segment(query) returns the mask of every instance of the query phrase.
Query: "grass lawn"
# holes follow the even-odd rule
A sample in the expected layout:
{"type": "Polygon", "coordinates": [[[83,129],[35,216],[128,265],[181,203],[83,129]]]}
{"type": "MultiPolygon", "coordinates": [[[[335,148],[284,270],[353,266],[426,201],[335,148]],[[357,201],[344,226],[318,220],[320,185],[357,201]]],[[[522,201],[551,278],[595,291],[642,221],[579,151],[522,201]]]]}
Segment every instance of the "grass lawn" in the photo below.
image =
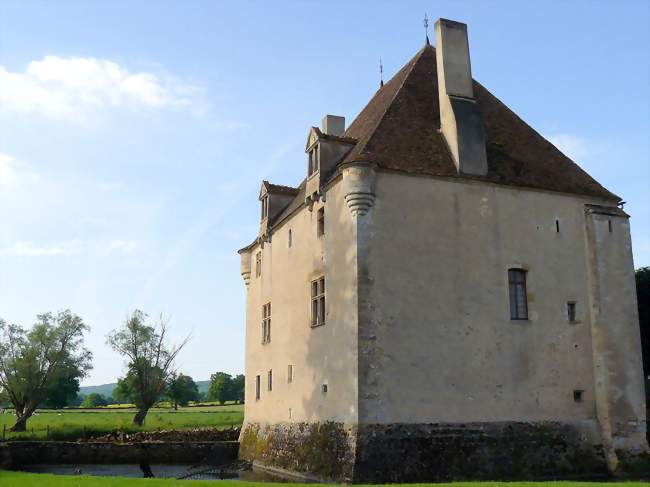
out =
{"type": "MultiPolygon", "coordinates": [[[[155,479],[136,479],[109,477],[59,476],[44,474],[32,474],[2,471],[0,469],[0,486],[23,487],[193,487],[197,487],[209,485],[223,487],[286,487],[299,486],[312,487],[319,484],[273,483],[266,483],[235,481],[210,481],[155,479]]],[[[403,484],[412,487],[427,485],[434,487],[443,487],[447,486],[460,487],[511,487],[515,485],[525,487],[592,487],[596,486],[619,487],[633,487],[647,485],[641,482],[609,482],[605,484],[588,482],[518,482],[514,483],[496,482],[458,482],[451,484],[403,484]]]]}
{"type": "Polygon", "coordinates": [[[150,431],[160,429],[188,429],[198,427],[208,427],[227,428],[233,426],[240,426],[243,420],[243,405],[225,405],[184,408],[178,410],[155,408],[150,410],[142,428],[134,427],[131,422],[136,410],[130,409],[119,409],[85,410],[81,409],[61,410],[41,410],[28,420],[27,427],[28,431],[24,433],[12,433],[7,430],[15,423],[15,418],[11,413],[0,414],[0,440],[6,424],[6,440],[34,439],[69,440],[92,436],[96,436],[118,430],[129,433],[140,431],[150,431]]]}

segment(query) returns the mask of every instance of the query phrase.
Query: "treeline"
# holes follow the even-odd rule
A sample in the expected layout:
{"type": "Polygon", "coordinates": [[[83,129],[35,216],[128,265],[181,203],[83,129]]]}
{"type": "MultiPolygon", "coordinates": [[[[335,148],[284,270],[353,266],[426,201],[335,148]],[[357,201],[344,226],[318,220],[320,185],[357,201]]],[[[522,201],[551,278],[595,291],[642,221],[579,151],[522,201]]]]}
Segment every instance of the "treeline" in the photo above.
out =
{"type": "MultiPolygon", "coordinates": [[[[83,344],[89,328],[82,319],[69,310],[60,312],[38,315],[35,323],[30,329],[0,319],[0,402],[11,406],[16,417],[12,432],[25,431],[29,419],[40,406],[59,407],[74,405],[93,407],[107,405],[112,402],[129,403],[136,407],[133,425],[142,426],[149,410],[162,400],[167,399],[176,407],[200,400],[198,387],[192,378],[177,371],[174,365],[177,357],[189,340],[189,336],[177,344],[170,343],[168,323],[162,316],[153,323],[146,313],[136,309],[122,324],[107,336],[107,345],[126,362],[125,375],[119,379],[111,399],[94,392],[80,400],[79,384],[92,368],[92,354],[83,344]]],[[[208,397],[221,402],[229,400],[243,401],[243,376],[232,377],[223,373],[215,373],[208,397]]]]}

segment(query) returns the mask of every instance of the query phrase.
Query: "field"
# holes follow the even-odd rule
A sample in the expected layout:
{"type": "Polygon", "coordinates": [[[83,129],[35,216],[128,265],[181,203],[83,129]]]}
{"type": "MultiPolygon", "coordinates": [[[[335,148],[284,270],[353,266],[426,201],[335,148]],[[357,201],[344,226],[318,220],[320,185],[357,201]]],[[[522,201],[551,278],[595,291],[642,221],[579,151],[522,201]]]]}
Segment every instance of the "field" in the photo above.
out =
{"type": "MultiPolygon", "coordinates": [[[[267,483],[236,481],[167,480],[159,479],[129,479],[125,478],[58,476],[42,474],[29,474],[13,472],[0,471],[0,485],[16,487],[199,487],[203,486],[236,487],[304,487],[313,486],[314,484],[280,483],[267,483]]],[[[458,482],[451,484],[403,484],[412,487],[421,487],[427,485],[433,487],[511,487],[515,486],[528,487],[593,487],[605,485],[609,487],[637,487],[649,485],[639,482],[608,482],[607,484],[586,482],[514,482],[510,483],[502,482],[458,482]]]]}
{"type": "Polygon", "coordinates": [[[243,420],[243,405],[204,406],[187,408],[179,408],[177,412],[172,409],[155,408],[149,411],[143,428],[134,427],[131,422],[136,410],[111,408],[101,409],[91,409],[39,410],[27,423],[27,433],[12,433],[8,431],[15,421],[15,417],[9,412],[0,415],[0,439],[4,431],[7,440],[28,440],[32,439],[71,440],[96,436],[116,431],[131,433],[139,431],[147,431],[177,429],[188,429],[198,427],[228,428],[234,426],[240,426],[243,420]]]}

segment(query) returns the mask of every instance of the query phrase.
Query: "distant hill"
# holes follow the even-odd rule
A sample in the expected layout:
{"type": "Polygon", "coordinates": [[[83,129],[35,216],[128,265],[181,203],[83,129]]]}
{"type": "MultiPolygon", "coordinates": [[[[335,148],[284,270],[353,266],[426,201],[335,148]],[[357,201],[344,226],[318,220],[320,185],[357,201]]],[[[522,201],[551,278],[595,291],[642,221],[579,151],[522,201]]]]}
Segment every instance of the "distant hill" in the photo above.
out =
{"type": "MultiPolygon", "coordinates": [[[[105,384],[93,386],[84,386],[80,387],[79,394],[83,395],[87,395],[93,393],[97,393],[101,394],[105,396],[111,396],[113,391],[117,385],[117,383],[108,383],[110,384],[105,384]]],[[[203,393],[207,393],[210,385],[210,380],[205,380],[203,381],[196,381],[199,391],[203,393]]]]}

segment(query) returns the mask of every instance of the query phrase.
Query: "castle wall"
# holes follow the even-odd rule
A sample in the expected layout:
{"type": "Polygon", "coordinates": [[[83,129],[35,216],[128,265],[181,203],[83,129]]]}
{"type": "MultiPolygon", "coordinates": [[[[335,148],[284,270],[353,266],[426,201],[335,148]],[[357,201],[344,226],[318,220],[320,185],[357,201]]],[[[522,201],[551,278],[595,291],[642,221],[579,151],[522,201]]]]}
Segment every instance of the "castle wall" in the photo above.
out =
{"type": "MultiPolygon", "coordinates": [[[[589,290],[585,242],[585,198],[478,183],[405,176],[386,172],[377,172],[376,201],[369,222],[367,254],[358,256],[368,273],[360,283],[360,377],[359,394],[360,424],[523,421],[528,422],[558,421],[582,425],[587,432],[597,433],[589,290]],[[527,268],[529,321],[511,321],[509,312],[508,269],[513,267],[527,268]],[[566,307],[568,301],[576,301],[578,323],[568,323],[566,307]],[[582,391],[580,401],[574,399],[574,391],[582,391]]],[[[623,367],[636,365],[619,363],[623,367]]]]}
{"type": "Polygon", "coordinates": [[[357,311],[355,268],[356,247],[353,243],[353,227],[339,184],[335,184],[326,192],[326,200],[315,203],[312,211],[302,208],[272,233],[271,241],[251,249],[251,276],[247,293],[246,354],[246,390],[245,423],[260,425],[283,423],[335,421],[348,423],[357,421],[357,341],[356,337],[357,311]],[[310,281],[325,275],[327,301],[325,325],[312,328],[310,322],[310,281]],[[262,345],[262,305],[271,301],[271,342],[262,345]],[[317,209],[325,205],[325,235],[317,237],[317,209]],[[255,277],[255,254],[262,251],[262,275],[255,277]],[[261,398],[255,399],[255,376],[261,377],[261,398]],[[268,370],[273,370],[273,391],[267,391],[268,370]],[[288,383],[288,365],[293,365],[293,381],[288,383]],[[291,248],[288,243],[290,229],[292,237],[291,248]],[[327,385],[327,392],[323,392],[323,384],[327,385]]]}

